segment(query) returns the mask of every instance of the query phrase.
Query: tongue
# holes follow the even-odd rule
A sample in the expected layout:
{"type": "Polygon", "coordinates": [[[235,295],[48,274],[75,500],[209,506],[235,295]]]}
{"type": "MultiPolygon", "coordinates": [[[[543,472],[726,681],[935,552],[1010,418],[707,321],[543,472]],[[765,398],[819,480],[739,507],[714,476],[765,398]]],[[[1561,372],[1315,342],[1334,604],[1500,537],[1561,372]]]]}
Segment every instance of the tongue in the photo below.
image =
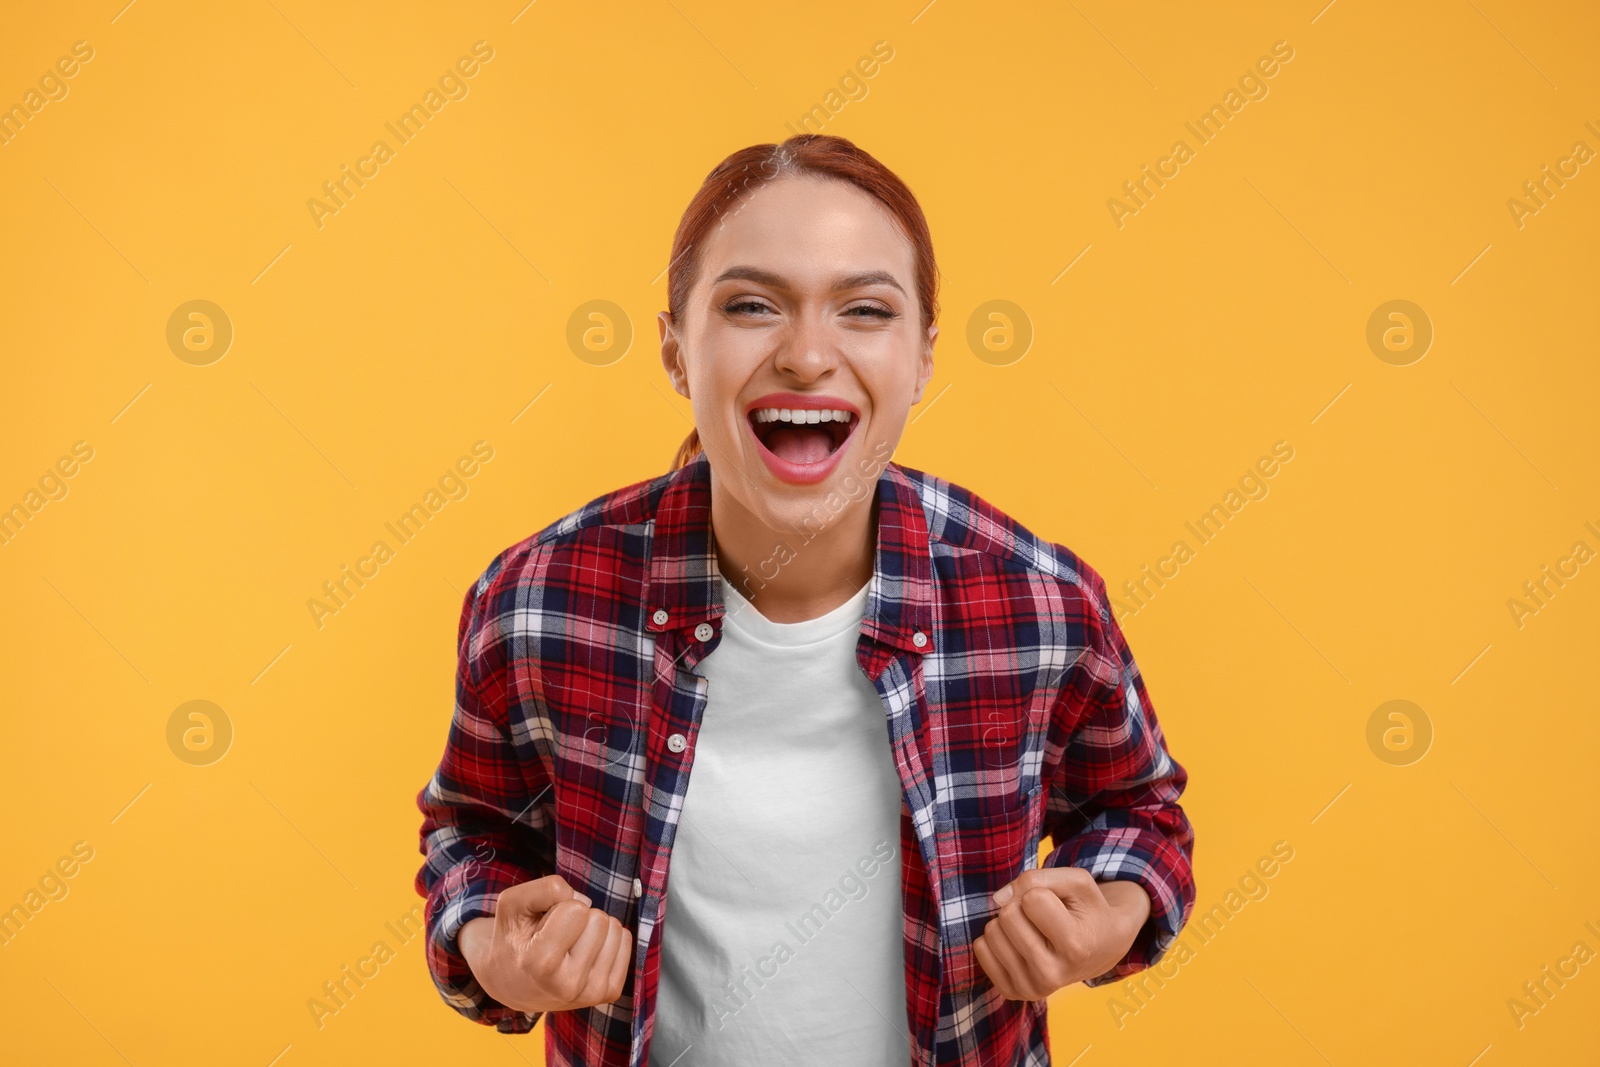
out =
{"type": "Polygon", "coordinates": [[[765,446],[777,456],[787,461],[799,464],[810,464],[826,459],[830,452],[832,441],[831,435],[826,431],[813,426],[797,427],[790,426],[772,430],[764,441],[765,446]]]}

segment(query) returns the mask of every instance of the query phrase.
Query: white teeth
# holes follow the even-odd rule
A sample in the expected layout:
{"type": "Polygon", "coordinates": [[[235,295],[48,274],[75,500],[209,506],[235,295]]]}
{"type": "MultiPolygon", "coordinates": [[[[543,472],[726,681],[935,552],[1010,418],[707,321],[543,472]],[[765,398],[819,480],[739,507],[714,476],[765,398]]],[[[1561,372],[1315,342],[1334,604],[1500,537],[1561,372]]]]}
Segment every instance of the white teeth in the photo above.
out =
{"type": "Polygon", "coordinates": [[[753,411],[754,420],[759,423],[779,421],[808,424],[832,421],[846,423],[853,417],[849,411],[841,409],[802,409],[766,408],[753,411]]]}

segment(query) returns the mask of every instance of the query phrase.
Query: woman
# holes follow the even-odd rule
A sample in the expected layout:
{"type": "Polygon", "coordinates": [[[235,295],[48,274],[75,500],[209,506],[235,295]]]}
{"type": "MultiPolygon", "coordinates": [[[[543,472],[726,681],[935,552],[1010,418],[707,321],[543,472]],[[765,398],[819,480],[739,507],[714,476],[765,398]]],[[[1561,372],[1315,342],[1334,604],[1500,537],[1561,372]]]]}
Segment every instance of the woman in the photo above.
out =
{"type": "Polygon", "coordinates": [[[710,172],[675,234],[660,332],[663,365],[696,417],[672,471],[601,496],[499,555],[465,598],[460,621],[457,703],[442,764],[419,796],[430,970],[445,1000],[471,1019],[524,1033],[545,1013],[549,1064],[1048,1064],[1045,997],[1071,982],[1110,983],[1158,961],[1193,908],[1192,829],[1178,802],[1187,774],[1171,757],[1100,577],[1067,549],[1039,538],[972,492],[889,459],[932,373],[937,275],[926,219],[909,189],[872,157],[841,137],[805,135],[736,152],[710,172]],[[1043,835],[1054,847],[1036,868],[1043,835]]]}

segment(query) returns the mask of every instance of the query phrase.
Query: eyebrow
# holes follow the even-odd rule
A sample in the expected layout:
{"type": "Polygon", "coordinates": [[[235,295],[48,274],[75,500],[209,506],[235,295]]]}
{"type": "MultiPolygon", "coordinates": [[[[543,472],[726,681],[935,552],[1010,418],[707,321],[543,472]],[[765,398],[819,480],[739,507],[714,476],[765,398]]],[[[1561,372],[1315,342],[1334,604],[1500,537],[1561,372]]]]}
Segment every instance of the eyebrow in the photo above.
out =
{"type": "MultiPolygon", "coordinates": [[[[715,285],[727,280],[747,280],[779,289],[790,289],[790,285],[778,274],[751,266],[733,266],[721,273],[711,284],[715,285]]],[[[837,278],[832,286],[834,292],[880,284],[891,286],[905,295],[905,290],[890,272],[879,270],[854,273],[837,278]]]]}

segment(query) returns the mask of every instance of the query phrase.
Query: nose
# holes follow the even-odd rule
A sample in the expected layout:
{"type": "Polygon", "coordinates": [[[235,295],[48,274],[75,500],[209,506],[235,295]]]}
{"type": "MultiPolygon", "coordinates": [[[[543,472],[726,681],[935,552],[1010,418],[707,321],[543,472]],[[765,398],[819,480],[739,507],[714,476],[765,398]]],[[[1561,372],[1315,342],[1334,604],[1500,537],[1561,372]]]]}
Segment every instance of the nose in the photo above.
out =
{"type": "Polygon", "coordinates": [[[792,324],[783,331],[774,353],[774,365],[779,371],[790,375],[798,381],[808,383],[821,379],[836,367],[839,359],[836,343],[826,314],[819,312],[805,312],[791,320],[792,324]]]}

